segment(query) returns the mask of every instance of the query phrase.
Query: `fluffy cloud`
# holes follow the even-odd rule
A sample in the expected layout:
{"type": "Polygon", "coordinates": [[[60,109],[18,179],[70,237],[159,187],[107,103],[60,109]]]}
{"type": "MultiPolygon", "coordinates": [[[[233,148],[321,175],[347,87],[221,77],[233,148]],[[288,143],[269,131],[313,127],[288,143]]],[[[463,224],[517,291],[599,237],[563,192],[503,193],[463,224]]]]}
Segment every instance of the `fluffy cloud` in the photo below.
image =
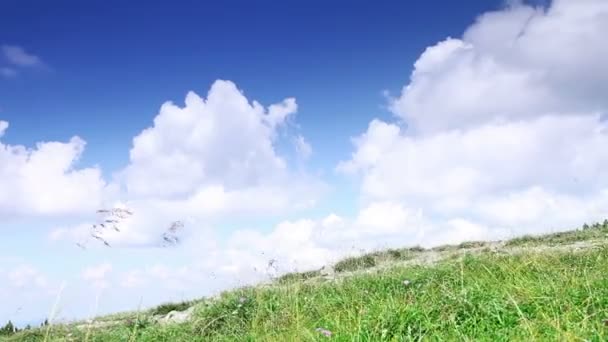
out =
{"type": "Polygon", "coordinates": [[[136,270],[134,271],[130,271],[123,275],[122,281],[121,281],[120,285],[125,288],[137,288],[142,286],[146,283],[144,279],[141,271],[136,270]]]}
{"type": "Polygon", "coordinates": [[[57,295],[57,284],[38,268],[28,263],[24,263],[18,258],[2,258],[0,255],[0,302],[2,302],[2,306],[0,306],[0,320],[5,322],[10,319],[14,322],[29,322],[33,317],[36,321],[48,314],[48,310],[53,307],[53,302],[57,295]]]}
{"type": "MultiPolygon", "coordinates": [[[[127,291],[142,285],[187,293],[209,293],[231,286],[244,285],[259,281],[263,281],[286,272],[319,268],[348,254],[358,254],[362,249],[367,250],[383,247],[403,246],[403,241],[396,240],[387,243],[387,237],[395,236],[404,237],[403,224],[410,227],[408,234],[411,244],[426,244],[425,237],[420,234],[425,223],[420,213],[412,213],[401,206],[390,203],[381,203],[367,207],[356,219],[348,219],[332,214],[319,220],[307,219],[280,222],[269,232],[264,233],[255,227],[235,231],[224,239],[215,239],[211,236],[200,237],[196,240],[187,241],[183,247],[175,252],[188,262],[175,264],[173,257],[148,266],[128,270],[122,273],[119,279],[120,286],[127,291]],[[396,209],[400,214],[396,218],[385,216],[388,213],[394,214],[396,209]]],[[[454,236],[447,236],[442,241],[451,242],[454,236]]]]}
{"type": "Polygon", "coordinates": [[[222,184],[228,189],[239,189],[263,184],[274,183],[275,179],[287,176],[285,161],[276,155],[273,145],[276,129],[283,124],[288,117],[296,112],[297,106],[294,99],[290,98],[278,104],[271,105],[267,110],[256,102],[250,103],[231,81],[215,81],[204,100],[192,91],[186,96],[185,107],[181,108],[169,102],[164,104],[154,122],[154,126],[142,131],[134,140],[130,155],[131,162],[125,171],[126,185],[129,193],[138,196],[170,197],[175,196],[187,196],[196,193],[203,184],[222,184]]]}
{"type": "Polygon", "coordinates": [[[228,251],[238,252],[239,254],[250,253],[245,259],[241,259],[241,256],[230,259],[234,260],[250,260],[245,263],[241,261],[235,264],[241,264],[241,267],[251,267],[250,261],[257,259],[258,268],[270,260],[277,260],[282,268],[286,270],[291,270],[299,268],[308,268],[321,266],[323,262],[330,258],[333,252],[320,246],[317,239],[317,223],[312,220],[301,220],[292,222],[283,222],[276,226],[274,230],[269,234],[264,234],[254,231],[240,231],[233,235],[228,247],[228,251]]]}
{"type": "MultiPolygon", "coordinates": [[[[123,222],[120,231],[108,230],[103,232],[103,237],[113,245],[151,245],[160,243],[162,233],[176,220],[184,221],[187,228],[202,234],[222,220],[261,217],[270,217],[291,211],[310,207],[323,190],[321,182],[301,172],[291,170],[285,159],[276,152],[280,128],[284,129],[297,110],[296,99],[288,98],[266,108],[256,101],[250,102],[233,82],[218,80],[212,85],[205,99],[191,91],[187,94],[184,106],[180,107],[170,102],[163,104],[151,127],[145,129],[133,139],[129,163],[118,175],[116,181],[123,189],[121,204],[131,209],[134,215],[123,222]]],[[[305,139],[297,135],[296,153],[311,154],[311,149],[305,139]]],[[[53,239],[74,235],[62,228],[52,233],[53,239]]],[[[79,229],[80,233],[87,235],[87,229],[79,229]]]]}
{"type": "Polygon", "coordinates": [[[233,232],[224,242],[207,237],[203,241],[190,241],[185,247],[191,261],[176,267],[170,267],[161,263],[154,266],[131,270],[122,275],[121,285],[126,288],[132,288],[140,284],[149,284],[162,283],[168,288],[184,290],[195,288],[201,289],[203,282],[205,291],[214,288],[221,289],[237,281],[241,285],[262,280],[267,280],[269,276],[276,276],[286,272],[315,269],[336,261],[344,256],[378,249],[416,245],[428,246],[446,243],[456,243],[465,240],[488,238],[488,232],[485,227],[463,219],[450,219],[438,225],[429,218],[424,216],[421,210],[414,211],[401,204],[387,201],[373,203],[363,208],[355,218],[347,218],[332,214],[320,219],[303,219],[279,222],[270,232],[265,233],[257,229],[244,229],[233,232]]]}
{"type": "Polygon", "coordinates": [[[8,122],[0,120],[0,137],[4,136],[5,132],[7,129],[9,125],[8,122]]]}
{"type": "Polygon", "coordinates": [[[527,119],[548,114],[563,115],[585,115],[605,109],[608,104],[604,95],[608,81],[608,66],[603,57],[608,51],[608,46],[604,42],[604,33],[608,28],[608,3],[601,0],[555,0],[548,9],[515,4],[503,10],[482,15],[465,33],[462,39],[448,39],[426,49],[417,61],[409,83],[393,104],[393,111],[406,121],[413,131],[427,132],[470,127],[485,123],[507,120],[527,119]]]}
{"type": "Polygon", "coordinates": [[[112,272],[112,265],[108,263],[104,263],[94,266],[88,267],[84,270],[82,274],[82,278],[86,281],[90,283],[95,287],[99,289],[106,288],[109,286],[109,282],[107,280],[108,275],[112,272]]]}
{"type": "Polygon", "coordinates": [[[135,289],[144,286],[152,287],[160,284],[165,290],[174,291],[191,291],[197,288],[207,291],[214,286],[217,286],[217,281],[213,281],[209,276],[210,270],[204,270],[206,273],[201,272],[202,270],[199,264],[195,262],[177,267],[170,267],[160,263],[140,269],[131,270],[122,273],[120,277],[120,286],[126,289],[135,289]],[[215,282],[216,284],[209,284],[215,282]]]}
{"type": "Polygon", "coordinates": [[[566,117],[547,116],[532,120],[488,124],[465,130],[451,130],[423,136],[410,136],[397,125],[373,120],[365,134],[356,140],[356,151],[351,160],[340,165],[339,170],[362,171],[365,175],[362,185],[362,192],[371,199],[396,199],[407,197],[413,202],[444,197],[465,199],[485,194],[503,195],[514,189],[526,189],[533,186],[539,186],[566,193],[577,194],[608,187],[608,180],[602,171],[608,167],[608,153],[602,148],[608,141],[608,124],[600,119],[598,115],[566,117]]]}
{"type": "MultiPolygon", "coordinates": [[[[450,38],[426,49],[415,64],[410,82],[392,103],[392,109],[401,122],[391,123],[375,120],[371,122],[366,132],[353,140],[355,148],[351,158],[337,165],[339,171],[361,175],[361,193],[365,203],[388,201],[423,212],[428,221],[427,230],[447,235],[454,223],[464,231],[477,232],[478,236],[499,237],[508,232],[512,234],[532,233],[574,226],[588,220],[598,220],[608,215],[608,178],[604,172],[608,167],[608,123],[604,120],[608,107],[604,93],[608,88],[608,65],[602,58],[607,52],[603,34],[608,28],[608,2],[596,0],[555,0],[549,8],[534,8],[517,2],[503,10],[482,15],[465,33],[461,39],[450,38]]],[[[400,213],[395,209],[386,215],[394,216],[400,213]]]]}
{"type": "Polygon", "coordinates": [[[42,61],[39,57],[29,53],[25,51],[24,47],[9,45],[2,45],[0,48],[5,59],[10,63],[17,66],[28,67],[37,66],[42,65],[42,61]]]}
{"type": "Polygon", "coordinates": [[[296,151],[300,157],[304,159],[308,159],[312,154],[312,147],[304,137],[300,135],[298,135],[294,140],[295,148],[296,146],[296,151]]]}
{"type": "MultiPolygon", "coordinates": [[[[0,218],[10,218],[16,216],[59,215],[78,214],[94,211],[100,203],[105,186],[99,168],[76,168],[75,164],[84,150],[85,142],[78,137],[73,137],[67,142],[40,142],[33,149],[18,145],[8,145],[0,142],[0,197],[0,218]]],[[[8,123],[0,120],[0,139],[8,128],[8,123]]]]}
{"type": "Polygon", "coordinates": [[[7,275],[8,282],[10,285],[21,289],[25,287],[32,287],[40,289],[45,289],[48,285],[46,277],[39,271],[31,265],[22,265],[10,271],[7,275]]]}

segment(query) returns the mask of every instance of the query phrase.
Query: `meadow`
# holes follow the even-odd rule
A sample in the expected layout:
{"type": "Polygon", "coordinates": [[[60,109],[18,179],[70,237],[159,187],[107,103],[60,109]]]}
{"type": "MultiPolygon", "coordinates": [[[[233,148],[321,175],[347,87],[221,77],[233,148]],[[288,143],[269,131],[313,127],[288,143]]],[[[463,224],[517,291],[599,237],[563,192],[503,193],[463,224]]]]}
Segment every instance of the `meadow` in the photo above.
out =
{"type": "Polygon", "coordinates": [[[608,335],[608,220],[574,230],[541,236],[526,236],[507,241],[466,243],[429,249],[417,247],[379,251],[345,259],[335,264],[331,274],[325,274],[319,270],[281,275],[270,284],[235,289],[224,292],[219,297],[181,303],[168,303],[146,311],[123,313],[99,318],[91,322],[47,325],[0,338],[6,341],[374,341],[558,341],[607,341],[608,335]],[[157,317],[186,310],[191,313],[183,323],[160,324],[157,317]]]}

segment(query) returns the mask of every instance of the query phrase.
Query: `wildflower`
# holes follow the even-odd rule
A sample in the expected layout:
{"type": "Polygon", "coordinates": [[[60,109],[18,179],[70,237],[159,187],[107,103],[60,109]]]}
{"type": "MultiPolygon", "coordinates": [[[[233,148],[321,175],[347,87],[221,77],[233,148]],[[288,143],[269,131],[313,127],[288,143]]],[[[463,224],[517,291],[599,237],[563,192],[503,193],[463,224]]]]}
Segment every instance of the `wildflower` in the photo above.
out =
{"type": "Polygon", "coordinates": [[[322,328],[317,328],[316,331],[322,334],[327,337],[331,337],[332,336],[332,332],[326,329],[322,328]]]}
{"type": "Polygon", "coordinates": [[[247,301],[247,298],[245,297],[240,297],[239,299],[239,303],[241,303],[241,304],[247,301]]]}
{"type": "Polygon", "coordinates": [[[411,281],[409,280],[404,280],[403,283],[404,286],[409,286],[411,283],[411,281]]]}

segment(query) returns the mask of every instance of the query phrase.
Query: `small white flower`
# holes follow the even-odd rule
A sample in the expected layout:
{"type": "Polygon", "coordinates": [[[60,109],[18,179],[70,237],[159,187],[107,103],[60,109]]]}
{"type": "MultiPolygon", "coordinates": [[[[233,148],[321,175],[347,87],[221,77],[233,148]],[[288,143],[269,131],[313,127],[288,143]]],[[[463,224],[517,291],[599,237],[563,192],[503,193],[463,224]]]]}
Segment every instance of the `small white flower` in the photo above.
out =
{"type": "Polygon", "coordinates": [[[322,328],[321,329],[320,327],[316,329],[316,331],[327,337],[331,337],[332,336],[332,332],[326,329],[322,328]]]}

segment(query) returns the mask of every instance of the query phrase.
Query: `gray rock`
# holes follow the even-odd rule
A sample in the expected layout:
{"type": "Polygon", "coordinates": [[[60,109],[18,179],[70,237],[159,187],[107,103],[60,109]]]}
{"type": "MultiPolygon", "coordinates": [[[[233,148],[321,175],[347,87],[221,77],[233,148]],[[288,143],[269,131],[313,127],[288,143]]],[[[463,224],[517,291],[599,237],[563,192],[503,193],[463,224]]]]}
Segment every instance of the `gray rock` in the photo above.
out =
{"type": "Polygon", "coordinates": [[[192,314],[194,310],[194,306],[193,306],[183,311],[172,311],[167,314],[167,315],[159,319],[158,320],[157,322],[162,325],[169,324],[176,324],[183,323],[189,320],[192,316],[192,314]]]}
{"type": "Polygon", "coordinates": [[[329,265],[325,265],[320,271],[320,274],[325,277],[332,277],[335,275],[335,271],[333,266],[329,265]]]}

